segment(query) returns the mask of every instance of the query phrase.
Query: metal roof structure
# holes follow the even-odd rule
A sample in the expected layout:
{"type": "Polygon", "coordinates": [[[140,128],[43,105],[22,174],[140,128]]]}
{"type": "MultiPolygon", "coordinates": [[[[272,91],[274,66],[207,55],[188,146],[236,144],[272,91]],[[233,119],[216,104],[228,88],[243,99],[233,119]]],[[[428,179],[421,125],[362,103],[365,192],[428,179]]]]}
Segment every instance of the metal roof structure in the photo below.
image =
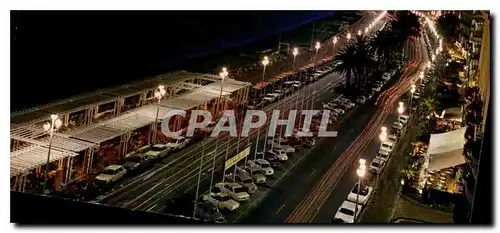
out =
{"type": "MultiPolygon", "coordinates": [[[[37,145],[31,145],[33,146],[26,147],[22,149],[11,152],[10,165],[10,169],[11,177],[24,173],[27,173],[31,169],[35,168],[40,165],[45,164],[47,159],[48,153],[48,147],[39,146],[37,145]]],[[[51,148],[50,162],[51,162],[70,156],[76,156],[78,153],[60,150],[56,148],[51,148]]]]}
{"type": "MultiPolygon", "coordinates": [[[[178,72],[171,74],[162,75],[144,81],[77,97],[32,109],[18,112],[11,115],[11,138],[20,141],[27,143],[27,146],[11,151],[11,176],[18,175],[45,163],[48,155],[49,137],[45,131],[37,123],[50,120],[50,114],[66,112],[74,112],[85,109],[93,105],[105,103],[136,94],[148,89],[153,90],[160,84],[166,85],[181,81],[177,86],[190,91],[173,98],[166,98],[161,101],[159,113],[159,120],[172,109],[179,109],[186,110],[205,103],[219,97],[221,84],[219,76],[184,72],[178,72]],[[216,82],[204,86],[183,81],[199,78],[216,82]]],[[[97,147],[100,143],[153,123],[156,116],[157,104],[151,104],[132,110],[114,118],[83,128],[67,131],[63,134],[57,132],[53,134],[51,155],[50,162],[70,156],[75,156],[80,152],[89,148],[97,147]]],[[[224,96],[251,84],[226,78],[223,87],[224,96]]]]}
{"type": "Polygon", "coordinates": [[[104,89],[93,92],[67,98],[66,99],[43,105],[11,113],[11,124],[18,125],[27,125],[50,120],[50,114],[61,114],[69,112],[77,112],[91,107],[92,106],[99,105],[115,101],[121,98],[125,98],[139,93],[157,88],[159,84],[168,86],[183,82],[187,80],[206,77],[205,79],[215,80],[217,76],[198,73],[194,73],[183,71],[176,71],[178,72],[167,73],[143,80],[116,87],[104,89]]]}

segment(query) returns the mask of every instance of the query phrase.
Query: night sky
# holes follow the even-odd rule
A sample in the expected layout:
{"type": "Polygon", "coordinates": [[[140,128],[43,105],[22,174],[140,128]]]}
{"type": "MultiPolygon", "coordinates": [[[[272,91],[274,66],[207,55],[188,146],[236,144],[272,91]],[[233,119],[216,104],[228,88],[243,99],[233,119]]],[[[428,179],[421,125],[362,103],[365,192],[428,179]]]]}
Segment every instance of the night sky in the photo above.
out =
{"type": "Polygon", "coordinates": [[[146,12],[128,11],[24,11],[11,13],[11,110],[37,105],[84,92],[136,80],[177,69],[192,58],[220,52],[228,48],[274,35],[320,18],[332,15],[334,12],[288,11],[218,11],[150,11],[146,12]],[[31,98],[23,97],[27,90],[32,93],[31,98]]]}

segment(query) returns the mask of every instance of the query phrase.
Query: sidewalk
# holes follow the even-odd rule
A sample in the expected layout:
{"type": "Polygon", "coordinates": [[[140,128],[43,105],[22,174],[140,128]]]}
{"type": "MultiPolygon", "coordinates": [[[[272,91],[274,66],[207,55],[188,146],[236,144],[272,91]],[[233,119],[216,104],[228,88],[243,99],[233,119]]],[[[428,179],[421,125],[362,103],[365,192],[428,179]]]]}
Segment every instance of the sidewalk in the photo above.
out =
{"type": "MultiPolygon", "coordinates": [[[[336,34],[339,39],[335,45],[335,52],[334,50],[331,38],[326,41],[322,43],[318,53],[317,61],[330,57],[335,53],[337,53],[342,48],[346,41],[345,37],[340,35],[346,32],[346,28],[344,30],[336,34]]],[[[268,80],[282,73],[291,69],[293,64],[293,55],[287,59],[274,64],[270,64],[266,67],[265,80],[268,80]]],[[[314,61],[315,54],[316,52],[314,48],[311,48],[310,51],[299,51],[299,54],[296,58],[295,67],[298,68],[310,64],[314,61]]],[[[259,83],[262,79],[263,68],[262,66],[257,69],[247,74],[237,77],[233,77],[237,80],[249,82],[254,83],[259,83]]],[[[366,12],[364,17],[359,21],[355,23],[348,28],[351,33],[353,37],[358,30],[364,31],[365,25],[373,20],[375,18],[368,12],[366,12]]]]}

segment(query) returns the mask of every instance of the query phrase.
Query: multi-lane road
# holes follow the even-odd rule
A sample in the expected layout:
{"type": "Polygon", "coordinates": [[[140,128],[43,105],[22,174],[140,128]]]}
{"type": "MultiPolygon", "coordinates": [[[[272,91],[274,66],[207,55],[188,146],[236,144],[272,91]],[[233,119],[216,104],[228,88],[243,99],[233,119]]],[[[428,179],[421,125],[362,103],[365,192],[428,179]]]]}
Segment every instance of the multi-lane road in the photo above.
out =
{"type": "MultiPolygon", "coordinates": [[[[208,138],[203,147],[201,142],[191,146],[165,159],[161,165],[156,165],[156,167],[150,171],[133,178],[125,180],[110,192],[98,198],[96,201],[100,203],[112,205],[139,210],[144,210],[155,211],[159,210],[165,198],[180,191],[190,191],[196,182],[199,164],[203,160],[202,172],[204,173],[203,179],[206,180],[210,177],[208,170],[211,168],[215,157],[215,163],[220,166],[225,157],[231,157],[238,151],[243,150],[250,140],[246,139],[231,138],[227,134],[219,137],[218,141],[213,138],[208,138]],[[202,158],[202,151],[206,155],[202,158]]],[[[338,74],[330,74],[315,83],[309,85],[284,99],[279,103],[282,110],[289,111],[299,101],[309,102],[314,95],[316,105],[320,105],[322,101],[330,100],[334,94],[333,89],[343,80],[338,74]]],[[[350,28],[351,32],[356,32],[356,29],[363,29],[373,21],[373,14],[368,14],[361,23],[357,23],[354,28],[350,28]]],[[[263,109],[268,113],[277,108],[278,103],[274,103],[263,109]]],[[[324,48],[319,56],[327,56],[327,52],[333,53],[333,44],[331,48],[324,48]]],[[[336,44],[335,52],[346,42],[339,36],[339,40],[336,44]]],[[[250,132],[250,138],[255,138],[257,134],[257,129],[250,132]]],[[[379,27],[383,25],[383,21],[376,25],[379,27]]],[[[213,180],[220,180],[220,175],[213,180]]]]}
{"type": "Polygon", "coordinates": [[[316,146],[306,160],[285,178],[262,203],[260,207],[249,213],[239,222],[248,223],[330,223],[337,209],[345,199],[350,190],[357,180],[356,175],[357,159],[361,156],[370,162],[376,154],[377,136],[380,132],[381,124],[387,125],[394,120],[394,116],[388,117],[395,109],[394,104],[400,96],[408,90],[413,81],[411,73],[419,68],[423,58],[422,54],[425,49],[421,40],[411,41],[408,49],[411,60],[403,70],[399,81],[392,87],[382,93],[379,97],[375,105],[369,104],[362,106],[338,128],[339,137],[332,139],[325,139],[316,146]],[[367,148],[371,148],[367,155],[367,148]]]}

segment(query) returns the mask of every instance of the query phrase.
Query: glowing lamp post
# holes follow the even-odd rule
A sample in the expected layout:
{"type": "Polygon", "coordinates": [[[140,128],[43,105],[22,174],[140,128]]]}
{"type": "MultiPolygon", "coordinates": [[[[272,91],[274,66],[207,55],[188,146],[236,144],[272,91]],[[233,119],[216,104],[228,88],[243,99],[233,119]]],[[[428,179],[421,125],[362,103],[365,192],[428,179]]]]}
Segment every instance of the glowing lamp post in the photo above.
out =
{"type": "Polygon", "coordinates": [[[50,159],[51,147],[52,147],[53,133],[59,129],[62,125],[62,121],[59,119],[58,115],[52,114],[51,117],[51,122],[48,122],[43,125],[43,130],[49,134],[49,144],[47,157],[45,170],[44,173],[44,181],[43,186],[42,193],[45,193],[46,188],[48,179],[48,175],[50,159]]]}
{"type": "Polygon", "coordinates": [[[337,42],[337,37],[335,37],[337,36],[333,37],[333,54],[335,54],[335,46],[337,42]]]}
{"type": "Polygon", "coordinates": [[[356,203],[355,208],[354,221],[356,221],[356,220],[358,216],[359,195],[361,186],[361,181],[364,176],[365,176],[366,172],[366,160],[364,159],[359,159],[359,167],[356,172],[358,177],[358,191],[356,197],[356,203]]]}
{"type": "Polygon", "coordinates": [[[413,94],[415,93],[416,89],[416,88],[415,84],[412,84],[411,87],[410,91],[411,93],[410,103],[409,106],[410,108],[409,115],[411,115],[412,105],[413,94]]]}
{"type": "Polygon", "coordinates": [[[155,90],[154,95],[154,96],[157,100],[157,106],[155,120],[152,137],[149,141],[150,141],[150,145],[151,145],[156,142],[157,136],[157,128],[158,119],[159,115],[160,103],[163,97],[165,96],[166,92],[166,91],[163,85],[159,85],[157,90],[155,90]]]}
{"type": "Polygon", "coordinates": [[[348,41],[351,39],[351,34],[352,33],[348,32],[346,37],[348,41]]]}
{"type": "Polygon", "coordinates": [[[296,56],[298,55],[298,49],[296,46],[294,49],[293,47],[293,51],[292,53],[293,57],[293,61],[292,70],[296,70],[295,69],[296,56]]]}
{"type": "Polygon", "coordinates": [[[320,42],[316,42],[315,46],[316,52],[316,58],[318,54],[318,52],[320,48],[321,47],[320,42]]]}
{"type": "MultiPolygon", "coordinates": [[[[269,63],[269,58],[266,56],[265,55],[263,59],[261,62],[264,67],[263,69],[262,82],[262,83],[264,82],[265,72],[266,68],[269,63]]],[[[254,159],[255,161],[256,157],[258,150],[258,143],[260,139],[260,129],[261,127],[258,128],[257,136],[257,140],[255,144],[255,150],[254,159]]],[[[264,141],[264,146],[263,151],[264,153],[266,146],[266,142],[267,140],[264,141]]],[[[265,87],[262,87],[264,94],[265,96],[265,87]]]]}
{"type": "Polygon", "coordinates": [[[361,29],[360,31],[359,29],[357,35],[360,36],[362,35],[361,29]]]}

